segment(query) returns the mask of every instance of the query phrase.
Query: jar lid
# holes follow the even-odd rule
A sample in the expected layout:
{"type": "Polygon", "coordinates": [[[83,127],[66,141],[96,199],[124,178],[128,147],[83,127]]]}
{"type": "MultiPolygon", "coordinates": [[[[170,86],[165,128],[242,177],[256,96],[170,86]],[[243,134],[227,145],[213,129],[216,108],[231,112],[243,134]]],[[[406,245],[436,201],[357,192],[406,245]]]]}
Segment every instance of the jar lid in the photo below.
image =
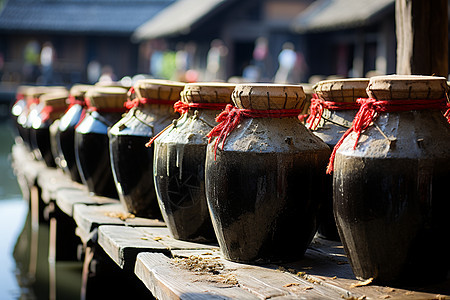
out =
{"type": "Polygon", "coordinates": [[[355,102],[359,98],[368,98],[367,94],[366,89],[369,83],[369,78],[350,78],[346,79],[340,79],[326,80],[320,81],[313,86],[313,88],[318,97],[326,101],[343,102],[355,102]]]}
{"type": "Polygon", "coordinates": [[[90,105],[99,108],[123,108],[124,104],[127,100],[127,94],[128,90],[126,88],[118,87],[111,87],[95,86],[90,89],[86,92],[85,97],[89,99],[90,105]]]}
{"type": "Polygon", "coordinates": [[[141,99],[154,99],[161,100],[176,101],[180,99],[180,93],[183,89],[186,83],[174,81],[158,79],[143,79],[137,81],[134,86],[134,89],[137,97],[141,99]]]}
{"type": "Polygon", "coordinates": [[[199,82],[197,83],[192,83],[186,84],[180,95],[183,102],[190,103],[227,103],[232,103],[231,99],[231,95],[236,85],[232,83],[212,82],[199,82]]]}
{"type": "Polygon", "coordinates": [[[27,101],[35,102],[38,98],[40,102],[40,97],[46,93],[62,91],[60,92],[65,92],[68,90],[63,86],[35,86],[27,89],[26,90],[26,97],[27,101]]]}
{"type": "Polygon", "coordinates": [[[266,84],[263,83],[259,84],[253,83],[255,84],[240,84],[236,86],[232,94],[232,99],[236,107],[246,109],[268,110],[287,109],[302,109],[305,103],[306,96],[301,85],[266,84]]]}
{"type": "Polygon", "coordinates": [[[66,101],[69,95],[69,91],[50,91],[50,92],[43,94],[40,98],[40,102],[45,104],[43,105],[48,106],[50,106],[58,108],[62,108],[67,107],[67,103],[66,101]]]}
{"type": "Polygon", "coordinates": [[[371,77],[367,90],[367,94],[371,97],[380,100],[405,100],[422,99],[420,100],[429,99],[441,99],[446,98],[446,94],[448,89],[447,81],[445,77],[414,75],[389,75],[385,76],[379,76],[371,77]]]}
{"type": "Polygon", "coordinates": [[[71,87],[70,91],[70,95],[76,98],[83,98],[88,89],[89,89],[94,86],[90,85],[82,84],[75,84],[71,87]]]}

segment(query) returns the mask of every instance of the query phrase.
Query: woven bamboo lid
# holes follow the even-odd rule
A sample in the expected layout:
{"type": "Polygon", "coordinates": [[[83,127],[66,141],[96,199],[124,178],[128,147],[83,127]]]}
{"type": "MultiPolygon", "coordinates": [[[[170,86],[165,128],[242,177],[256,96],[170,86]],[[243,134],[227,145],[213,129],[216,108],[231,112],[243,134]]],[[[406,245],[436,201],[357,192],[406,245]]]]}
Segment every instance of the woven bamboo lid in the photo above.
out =
{"type": "Polygon", "coordinates": [[[343,102],[355,102],[359,98],[368,98],[366,90],[369,82],[369,78],[350,78],[348,79],[339,79],[327,80],[321,81],[315,84],[313,88],[318,97],[326,101],[343,102]]]}
{"type": "Polygon", "coordinates": [[[232,103],[231,99],[231,95],[237,85],[232,83],[208,82],[200,82],[198,83],[192,83],[186,84],[180,95],[183,102],[190,103],[194,102],[197,103],[232,103]]]}
{"type": "Polygon", "coordinates": [[[84,98],[85,95],[88,90],[93,87],[92,85],[78,84],[74,84],[71,88],[69,92],[70,92],[70,95],[78,99],[80,98],[84,98]]]}
{"type": "Polygon", "coordinates": [[[126,88],[118,87],[110,87],[96,86],[91,88],[86,92],[85,96],[89,101],[91,106],[99,108],[117,108],[119,109],[124,107],[124,104],[127,100],[127,94],[128,90],[126,88]]]}
{"type": "Polygon", "coordinates": [[[27,101],[35,102],[38,98],[40,102],[40,100],[41,96],[47,93],[53,92],[57,92],[62,91],[60,92],[65,92],[68,90],[63,86],[36,86],[26,89],[25,94],[27,101]]]}
{"type": "Polygon", "coordinates": [[[186,83],[174,81],[157,79],[143,79],[137,81],[134,86],[134,89],[137,97],[140,98],[164,100],[175,101],[180,99],[180,93],[183,89],[186,83]]]}
{"type": "Polygon", "coordinates": [[[63,108],[67,107],[67,103],[66,101],[69,95],[69,93],[66,89],[66,91],[60,90],[62,91],[52,91],[44,94],[40,97],[40,101],[42,104],[43,102],[45,106],[51,106],[57,108],[63,108]]]}
{"type": "Polygon", "coordinates": [[[238,84],[235,88],[231,97],[237,108],[266,110],[275,109],[302,109],[305,103],[306,96],[301,85],[266,84],[263,83],[259,84],[238,84]]]}
{"type": "Polygon", "coordinates": [[[385,76],[379,76],[371,77],[367,90],[368,95],[379,100],[388,100],[437,99],[441,99],[446,98],[446,94],[448,89],[447,81],[445,77],[426,76],[416,75],[389,75],[385,76]]]}

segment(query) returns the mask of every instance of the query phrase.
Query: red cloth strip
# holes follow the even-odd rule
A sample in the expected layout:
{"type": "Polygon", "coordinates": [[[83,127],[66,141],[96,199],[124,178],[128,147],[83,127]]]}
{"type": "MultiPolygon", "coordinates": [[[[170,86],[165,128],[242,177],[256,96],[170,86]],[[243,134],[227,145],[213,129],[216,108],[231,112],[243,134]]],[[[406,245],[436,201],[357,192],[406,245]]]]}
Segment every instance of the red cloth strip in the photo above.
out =
{"type": "Polygon", "coordinates": [[[416,110],[443,110],[447,107],[445,99],[433,100],[379,100],[372,98],[359,98],[357,101],[361,106],[354,119],[352,125],[343,135],[335,146],[331,155],[330,158],[326,173],[329,174],[333,173],[335,154],[345,139],[350,133],[355,132],[357,135],[353,149],[356,149],[357,144],[362,131],[366,129],[376,120],[380,113],[391,112],[411,111],[416,110]]]}
{"type": "Polygon", "coordinates": [[[186,103],[182,101],[177,101],[174,105],[174,110],[180,114],[184,114],[188,112],[190,108],[196,109],[217,110],[224,110],[227,104],[225,103],[186,103]]]}
{"type": "Polygon", "coordinates": [[[230,104],[228,104],[225,109],[216,118],[216,122],[220,123],[209,132],[207,136],[210,142],[213,137],[217,137],[214,146],[215,157],[216,159],[216,154],[219,143],[222,141],[222,145],[221,149],[223,149],[227,136],[237,127],[244,117],[251,118],[277,118],[298,117],[302,110],[300,109],[265,110],[239,109],[230,104]]]}
{"type": "Polygon", "coordinates": [[[344,110],[358,110],[360,106],[358,103],[350,102],[342,102],[326,101],[315,96],[311,100],[310,110],[310,114],[306,122],[308,124],[308,128],[312,130],[316,130],[321,120],[324,109],[335,111],[344,110]]]}

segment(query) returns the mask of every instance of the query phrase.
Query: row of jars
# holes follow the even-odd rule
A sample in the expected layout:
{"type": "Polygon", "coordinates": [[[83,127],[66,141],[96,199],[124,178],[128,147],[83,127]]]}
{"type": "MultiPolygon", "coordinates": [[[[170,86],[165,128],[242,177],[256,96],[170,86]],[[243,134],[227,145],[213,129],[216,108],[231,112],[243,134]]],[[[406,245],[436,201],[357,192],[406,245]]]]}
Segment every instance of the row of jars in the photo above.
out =
{"type": "Polygon", "coordinates": [[[361,279],[371,278],[380,283],[421,283],[446,279],[449,268],[449,260],[444,247],[430,246],[448,238],[450,223],[445,220],[450,210],[444,189],[450,175],[450,126],[445,118],[447,83],[442,77],[392,75],[367,78],[322,81],[315,85],[313,99],[308,99],[302,85],[205,83],[186,83],[148,79],[139,81],[132,87],[75,85],[69,90],[59,87],[23,87],[12,110],[21,137],[38,159],[43,159],[49,167],[60,167],[75,181],[85,184],[92,194],[120,199],[128,212],[148,218],[163,218],[173,238],[190,241],[218,243],[225,258],[238,262],[263,263],[297,260],[302,257],[317,231],[324,238],[341,240],[356,276],[361,279]],[[427,274],[426,280],[414,281],[418,272],[427,274]],[[303,114],[309,105],[310,114],[306,120],[303,114]]]}

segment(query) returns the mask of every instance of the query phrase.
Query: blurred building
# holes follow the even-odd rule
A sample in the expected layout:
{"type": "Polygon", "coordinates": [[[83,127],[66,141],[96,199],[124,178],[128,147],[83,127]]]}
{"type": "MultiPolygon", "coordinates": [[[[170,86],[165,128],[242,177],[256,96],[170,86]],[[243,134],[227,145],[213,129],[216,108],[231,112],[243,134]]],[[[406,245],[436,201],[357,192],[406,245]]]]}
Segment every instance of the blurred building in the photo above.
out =
{"type": "Polygon", "coordinates": [[[317,75],[321,77],[333,76],[352,77],[361,77],[377,74],[390,74],[396,72],[396,46],[395,11],[395,0],[318,0],[297,16],[292,24],[292,28],[305,42],[305,57],[308,63],[310,76],[317,75]]]}
{"type": "MultiPolygon", "coordinates": [[[[133,40],[140,43],[141,48],[139,60],[141,66],[149,65],[150,71],[153,67],[156,73],[160,64],[164,64],[163,52],[173,51],[174,63],[164,63],[172,66],[176,78],[182,78],[186,71],[188,79],[211,80],[226,80],[248,76],[252,78],[256,76],[259,81],[272,81],[278,66],[277,58],[285,42],[291,42],[294,46],[296,52],[301,54],[305,46],[302,36],[292,31],[291,24],[297,15],[306,9],[315,0],[179,0],[169,6],[137,29],[133,36],[133,40]]],[[[301,76],[297,76],[297,81],[301,81],[301,76]]]]}
{"type": "Polygon", "coordinates": [[[138,72],[138,46],[130,41],[130,37],[137,27],[150,19],[167,6],[175,1],[173,0],[18,0],[10,0],[5,3],[0,15],[0,76],[2,82],[33,82],[51,84],[69,84],[93,80],[98,78],[103,70],[112,71],[117,78],[128,75],[132,76],[138,72]],[[53,48],[48,48],[42,53],[44,44],[53,48]]]}

